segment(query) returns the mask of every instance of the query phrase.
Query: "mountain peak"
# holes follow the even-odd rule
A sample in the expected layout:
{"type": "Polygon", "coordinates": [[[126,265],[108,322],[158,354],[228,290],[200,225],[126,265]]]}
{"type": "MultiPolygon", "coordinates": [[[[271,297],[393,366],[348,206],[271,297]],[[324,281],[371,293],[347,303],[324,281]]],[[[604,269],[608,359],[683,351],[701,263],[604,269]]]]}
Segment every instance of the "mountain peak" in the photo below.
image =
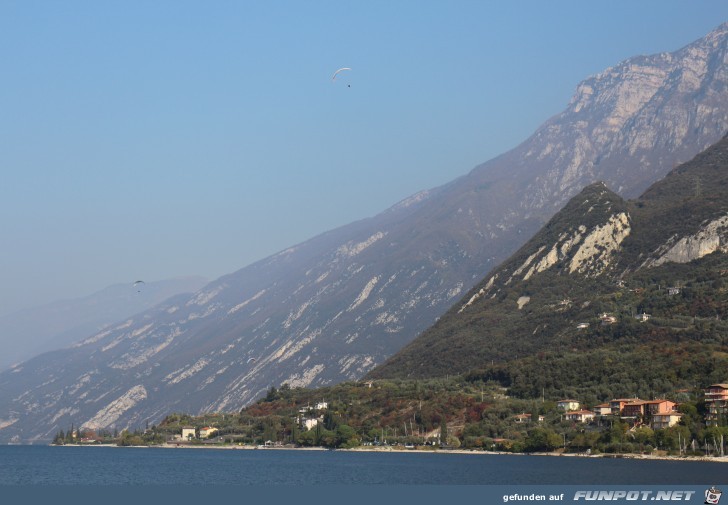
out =
{"type": "Polygon", "coordinates": [[[602,182],[595,182],[586,187],[577,195],[532,238],[491,276],[483,282],[481,287],[460,307],[459,312],[466,310],[479,299],[496,296],[506,287],[518,282],[525,282],[549,269],[565,274],[575,274],[593,277],[600,275],[612,265],[612,258],[631,231],[630,219],[624,200],[611,190],[602,182]]]}

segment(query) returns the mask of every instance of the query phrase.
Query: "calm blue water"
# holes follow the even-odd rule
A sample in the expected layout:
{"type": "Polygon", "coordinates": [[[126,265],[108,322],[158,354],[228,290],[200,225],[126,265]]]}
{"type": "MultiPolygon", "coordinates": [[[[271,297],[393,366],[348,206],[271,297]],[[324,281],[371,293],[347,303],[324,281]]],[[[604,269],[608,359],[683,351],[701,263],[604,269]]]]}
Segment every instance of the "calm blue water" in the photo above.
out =
{"type": "Polygon", "coordinates": [[[286,485],[291,486],[344,484],[365,485],[523,485],[586,484],[590,485],[687,484],[728,483],[728,463],[534,456],[465,454],[379,453],[327,451],[178,449],[146,448],[20,446],[0,446],[0,485],[136,485],[171,485],[180,486],[203,485],[286,485]]]}

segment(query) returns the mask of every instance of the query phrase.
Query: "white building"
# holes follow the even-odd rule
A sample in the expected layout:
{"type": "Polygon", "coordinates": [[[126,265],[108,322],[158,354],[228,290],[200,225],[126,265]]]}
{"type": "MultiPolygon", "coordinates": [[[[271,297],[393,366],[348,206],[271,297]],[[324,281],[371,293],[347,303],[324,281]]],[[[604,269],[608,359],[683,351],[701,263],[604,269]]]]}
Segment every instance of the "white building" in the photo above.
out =
{"type": "Polygon", "coordinates": [[[565,399],[557,402],[557,407],[563,410],[568,411],[575,411],[580,409],[580,402],[577,400],[569,399],[565,399]]]}

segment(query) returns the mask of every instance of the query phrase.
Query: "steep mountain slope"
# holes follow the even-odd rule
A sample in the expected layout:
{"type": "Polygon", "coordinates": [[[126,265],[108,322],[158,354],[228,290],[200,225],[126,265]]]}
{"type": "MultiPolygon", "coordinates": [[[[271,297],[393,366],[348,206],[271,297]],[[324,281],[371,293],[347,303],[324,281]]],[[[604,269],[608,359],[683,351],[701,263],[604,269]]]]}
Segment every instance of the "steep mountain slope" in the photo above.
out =
{"type": "Polygon", "coordinates": [[[520,146],[444,186],[417,194],[375,217],[331,231],[215,281],[191,297],[175,299],[92,336],[76,347],[38,357],[0,375],[0,439],[18,435],[24,440],[49,438],[61,427],[82,424],[120,428],[156,420],[171,411],[195,412],[240,409],[270,387],[286,383],[295,386],[326,384],[360,377],[417,337],[491,269],[520,246],[580,189],[596,180],[606,180],[626,195],[640,191],[667,171],[719,139],[728,128],[728,25],[723,25],[704,38],[674,53],[631,59],[582,83],[567,110],[548,122],[520,146]]]}
{"type": "Polygon", "coordinates": [[[143,283],[139,289],[130,283],[126,285],[113,285],[83,298],[58,301],[42,306],[23,310],[0,318],[0,340],[3,350],[0,360],[0,370],[41,353],[65,347],[123,319],[153,307],[172,296],[183,293],[193,293],[209,282],[199,276],[143,283]]]}
{"type": "MultiPolygon", "coordinates": [[[[676,348],[688,341],[695,356],[709,348],[712,362],[703,372],[716,372],[714,380],[725,380],[728,369],[728,323],[722,322],[728,314],[728,299],[724,279],[728,277],[728,136],[648,189],[638,200],[626,202],[600,182],[589,186],[576,196],[530,241],[479,284],[433,326],[380,367],[370,373],[369,378],[428,377],[479,370],[485,377],[504,379],[510,387],[520,373],[522,381],[514,391],[533,395],[538,385],[554,387],[555,381],[546,381],[536,368],[557,370],[567,354],[572,361],[570,370],[575,371],[576,355],[603,373],[601,381],[610,376],[596,356],[612,346],[624,353],[625,346],[655,345],[663,350],[668,342],[676,348]],[[645,313],[646,322],[634,318],[645,313]]],[[[694,386],[695,371],[683,374],[684,386],[694,386]]],[[[634,347],[629,358],[624,361],[634,363],[634,347]]],[[[657,352],[648,355],[655,363],[657,352]]]]}

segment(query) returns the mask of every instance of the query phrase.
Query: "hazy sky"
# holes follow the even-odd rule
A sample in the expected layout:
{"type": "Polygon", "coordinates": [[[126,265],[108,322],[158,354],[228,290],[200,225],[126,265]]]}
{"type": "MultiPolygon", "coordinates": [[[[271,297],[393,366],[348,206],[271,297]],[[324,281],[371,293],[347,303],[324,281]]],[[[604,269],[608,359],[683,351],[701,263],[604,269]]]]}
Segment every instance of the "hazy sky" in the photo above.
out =
{"type": "Polygon", "coordinates": [[[214,279],[320,233],[378,213],[415,192],[446,183],[521,142],[551,116],[563,110],[580,80],[631,56],[679,49],[728,20],[726,0],[480,1],[179,1],[67,1],[0,0],[0,315],[61,298],[79,297],[113,284],[197,274],[214,279]],[[332,83],[332,72],[344,66],[353,68],[332,83]]]}

